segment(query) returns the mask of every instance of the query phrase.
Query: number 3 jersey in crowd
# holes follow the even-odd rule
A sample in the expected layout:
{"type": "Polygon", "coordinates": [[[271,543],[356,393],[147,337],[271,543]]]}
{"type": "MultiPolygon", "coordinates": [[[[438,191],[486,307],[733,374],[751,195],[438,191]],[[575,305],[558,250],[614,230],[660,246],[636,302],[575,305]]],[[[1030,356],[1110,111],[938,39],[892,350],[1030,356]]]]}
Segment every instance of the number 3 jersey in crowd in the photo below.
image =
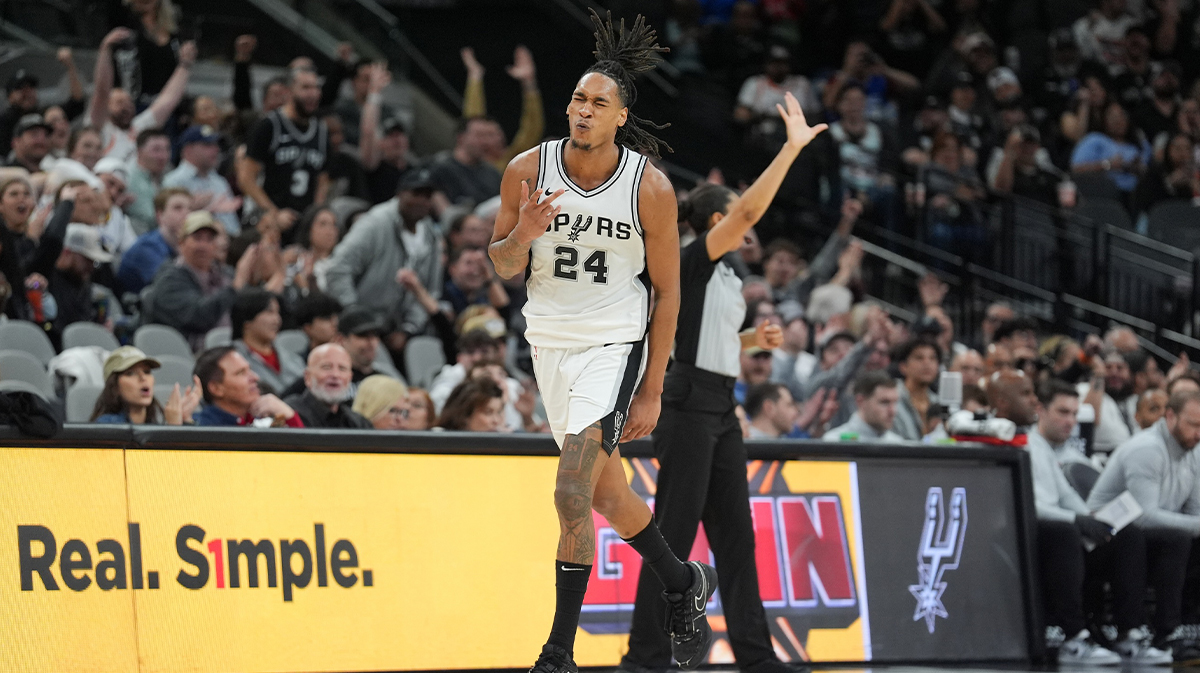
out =
{"type": "Polygon", "coordinates": [[[648,327],[650,286],[643,233],[638,213],[638,194],[648,158],[621,146],[616,172],[595,189],[583,190],[568,178],[563,160],[567,140],[545,142],[540,146],[537,188],[552,193],[561,189],[566,191],[553,203],[562,209],[545,234],[534,241],[528,281],[528,300],[523,311],[527,321],[526,337],[531,345],[547,348],[575,348],[642,341],[648,327]]]}
{"type": "Polygon", "coordinates": [[[327,126],[317,117],[311,117],[303,131],[279,108],[269,113],[252,129],[247,146],[247,156],[263,164],[262,185],[267,195],[278,208],[290,208],[302,214],[314,201],[319,175],[325,171],[329,157],[327,126]]]}

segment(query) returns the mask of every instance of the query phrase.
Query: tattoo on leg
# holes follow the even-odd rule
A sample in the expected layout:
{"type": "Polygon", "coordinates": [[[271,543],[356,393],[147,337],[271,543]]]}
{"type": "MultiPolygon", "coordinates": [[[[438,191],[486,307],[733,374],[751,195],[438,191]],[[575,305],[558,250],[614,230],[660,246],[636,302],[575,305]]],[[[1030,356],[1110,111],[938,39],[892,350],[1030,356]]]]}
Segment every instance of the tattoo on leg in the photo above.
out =
{"type": "Polygon", "coordinates": [[[602,434],[599,424],[594,424],[578,435],[570,435],[565,439],[559,465],[555,494],[555,503],[560,523],[560,537],[557,554],[559,560],[583,564],[593,564],[595,549],[595,535],[592,517],[592,497],[598,476],[595,466],[602,448],[602,434]]]}

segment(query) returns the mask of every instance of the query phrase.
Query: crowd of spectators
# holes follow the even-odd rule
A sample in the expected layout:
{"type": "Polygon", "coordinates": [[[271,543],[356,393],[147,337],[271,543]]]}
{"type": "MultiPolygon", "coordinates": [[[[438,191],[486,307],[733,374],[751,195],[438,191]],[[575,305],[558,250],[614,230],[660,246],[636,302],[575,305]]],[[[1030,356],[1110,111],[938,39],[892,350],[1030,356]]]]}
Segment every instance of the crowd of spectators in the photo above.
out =
{"type": "MultiPolygon", "coordinates": [[[[874,17],[857,3],[676,0],[662,23],[670,60],[686,82],[704,79],[735,101],[728,112],[750,157],[774,155],[785,138],[774,107],[790,91],[810,118],[831,124],[796,161],[802,178],[785,184],[782,199],[828,215],[834,231],[813,256],[788,237],[760,240],[753,229],[729,260],[742,280],[746,328],[776,323],[785,335],[779,349],[745,349],[735,391],[747,438],[874,442],[942,442],[952,435],[937,391],[941,372],[958,372],[963,380],[961,408],[1027,426],[1040,517],[1061,553],[1063,539],[1115,544],[1090,513],[1128,487],[1148,513],[1144,546],[1165,559],[1152,578],[1122,575],[1114,591],[1156,586],[1160,608],[1153,624],[1160,646],[1178,650],[1179,625],[1200,623],[1197,604],[1179,604],[1188,542],[1200,533],[1200,468],[1192,466],[1200,419],[1200,379],[1183,356],[1166,370],[1126,327],[1098,335],[1050,335],[1005,302],[989,305],[979,326],[955,325],[945,304],[948,287],[932,272],[920,279],[912,304],[917,320],[900,320],[864,295],[861,245],[852,232],[863,218],[969,256],[986,249],[989,237],[982,204],[999,193],[1070,206],[1070,176],[1095,173],[1109,180],[1134,215],[1166,199],[1199,196],[1200,91],[1199,4],[1105,0],[1068,25],[1040,25],[1042,59],[997,42],[1010,34],[1000,1],[889,0],[874,17]],[[1064,490],[1063,470],[1075,464],[1103,471],[1090,498],[1064,490]],[[1132,452],[1153,453],[1154,470],[1131,464],[1132,452]],[[1076,422],[1082,405],[1095,409],[1094,424],[1076,422]]],[[[232,94],[227,101],[187,94],[197,48],[176,36],[177,12],[168,0],[149,0],[101,41],[89,95],[68,49],[57,54],[67,71],[69,98],[51,106],[38,99],[38,79],[23,70],[8,76],[0,130],[0,304],[7,319],[33,322],[59,350],[68,325],[91,321],[127,342],[138,325],[168,325],[195,353],[193,376],[157,398],[158,355],[127,345],[93,356],[103,386],[89,420],[106,423],[546,433],[523,333],[524,283],[498,279],[487,255],[505,163],[543,138],[545,123],[532,52],[519,46],[507,71],[523,94],[520,126],[511,137],[486,112],[483,65],[464,48],[465,104],[452,149],[422,158],[411,152],[407,123],[382,101],[392,78],[386,64],[357,59],[346,44],[324,74],[302,57],[255,93],[250,84],[257,38],[243,34],[233,44],[232,94]],[[446,364],[420,387],[411,386],[405,356],[417,338],[439,343],[446,364]],[[299,330],[301,343],[280,339],[283,330],[299,330]],[[228,344],[206,343],[225,328],[228,344]]],[[[1108,655],[1084,628],[1082,608],[1054,591],[1074,586],[1072,576],[1047,590],[1066,659],[1101,664],[1108,655]]],[[[1116,617],[1122,632],[1109,643],[1125,658],[1154,663],[1146,618],[1127,602],[1116,617]]],[[[702,198],[704,185],[680,185],[680,200],[702,198]]],[[[1061,579],[1069,562],[1057,557],[1043,575],[1061,579]]],[[[678,225],[684,246],[698,233],[686,219],[678,225]]]]}
{"type": "Polygon", "coordinates": [[[985,213],[988,203],[1014,194],[1053,207],[1077,204],[1077,187],[1101,180],[1136,222],[1161,201],[1200,197],[1197,163],[1200,132],[1200,100],[1196,86],[1200,8],[1179,0],[1096,0],[1046,12],[1039,3],[978,0],[889,0],[874,3],[678,0],[660,10],[671,63],[680,71],[682,80],[716,101],[732,101],[732,135],[740,138],[753,175],[764,166],[786,139],[773,109],[786,91],[796,95],[808,118],[831,123],[828,136],[810,145],[797,161],[785,199],[809,209],[834,213],[846,192],[864,202],[869,220],[960,254],[984,255],[991,238],[985,213]]]}

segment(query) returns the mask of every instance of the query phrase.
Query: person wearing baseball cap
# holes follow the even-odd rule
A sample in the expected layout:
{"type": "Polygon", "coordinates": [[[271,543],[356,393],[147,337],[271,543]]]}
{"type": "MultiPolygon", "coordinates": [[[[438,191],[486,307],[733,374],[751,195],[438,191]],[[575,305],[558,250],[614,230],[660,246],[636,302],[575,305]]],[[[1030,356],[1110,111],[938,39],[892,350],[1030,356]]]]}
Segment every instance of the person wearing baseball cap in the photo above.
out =
{"type": "MultiPolygon", "coordinates": [[[[49,280],[49,290],[59,309],[49,336],[57,347],[63,329],[73,322],[96,322],[98,317],[97,305],[93,299],[92,276],[97,265],[110,263],[114,257],[102,246],[100,229],[89,224],[72,223],[67,226],[61,242],[61,248],[53,263],[53,269],[46,275],[49,280]]],[[[47,240],[47,245],[54,245],[58,239],[47,240]]],[[[50,259],[43,256],[52,250],[38,253],[44,259],[50,259]]]]}
{"type": "Polygon", "coordinates": [[[134,346],[123,346],[113,351],[105,361],[103,368],[105,384],[92,413],[91,422],[101,424],[155,424],[178,425],[192,423],[192,413],[200,402],[201,394],[198,382],[181,393],[180,385],[176,383],[164,408],[154,396],[155,379],[153,370],[161,367],[161,363],[134,346]]]}
{"type": "Polygon", "coordinates": [[[326,270],[327,293],[333,296],[344,306],[360,306],[371,310],[394,330],[383,335],[388,349],[394,353],[402,351],[409,335],[421,334],[428,324],[429,314],[409,291],[396,280],[401,269],[411,269],[422,285],[436,295],[443,285],[441,239],[431,215],[435,177],[427,168],[412,169],[402,177],[396,198],[373,207],[356,221],[352,230],[336,247],[326,270]]]}
{"type": "Polygon", "coordinates": [[[234,197],[230,184],[216,169],[221,155],[219,143],[220,136],[213,127],[205,125],[195,125],[188,128],[181,137],[181,159],[178,167],[166,174],[162,181],[164,188],[182,188],[188,190],[200,203],[199,207],[210,212],[222,225],[229,237],[235,237],[242,231],[237,214],[242,199],[234,197]]]}
{"type": "Polygon", "coordinates": [[[138,235],[130,217],[125,213],[129,205],[136,199],[127,188],[130,178],[129,165],[113,157],[105,157],[97,162],[93,171],[102,183],[109,202],[107,217],[100,222],[101,232],[101,239],[107,249],[115,255],[114,265],[119,267],[121,258],[135,243],[138,235]]]}
{"type": "Polygon", "coordinates": [[[11,149],[5,161],[6,166],[23,168],[32,173],[41,172],[41,163],[49,151],[49,138],[52,128],[40,114],[32,113],[21,117],[14,126],[11,141],[11,149]]]}
{"type": "Polygon", "coordinates": [[[226,276],[223,265],[217,261],[217,241],[223,234],[220,224],[206,211],[194,211],[185,218],[178,246],[178,257],[173,265],[164,265],[149,288],[152,299],[146,318],[147,322],[166,324],[181,332],[196,349],[202,346],[205,334],[214,327],[229,325],[229,313],[237,292],[248,285],[258,257],[256,246],[252,246],[243,253],[238,261],[231,282],[226,276]]]}
{"type": "Polygon", "coordinates": [[[0,156],[6,156],[11,149],[11,141],[14,135],[13,131],[19,120],[24,116],[38,111],[38,78],[25,69],[18,69],[6,81],[5,88],[8,105],[4,112],[0,114],[0,156]]]}

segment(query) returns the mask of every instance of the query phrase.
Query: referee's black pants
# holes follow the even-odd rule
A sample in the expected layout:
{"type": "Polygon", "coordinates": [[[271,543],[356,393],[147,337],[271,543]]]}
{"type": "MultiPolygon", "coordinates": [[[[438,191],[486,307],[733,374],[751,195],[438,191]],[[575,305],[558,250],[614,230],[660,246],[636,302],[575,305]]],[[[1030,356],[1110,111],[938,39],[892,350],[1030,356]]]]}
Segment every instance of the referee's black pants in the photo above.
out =
{"type": "MultiPolygon", "coordinates": [[[[714,555],[727,633],[738,664],[743,668],[775,657],[759,590],[755,558],[755,544],[747,481],[747,457],[732,395],[733,380],[675,362],[665,380],[661,415],[652,436],[654,452],[659,462],[654,514],[657,525],[674,554],[685,560],[693,545],[701,520],[714,555]]],[[[663,586],[645,563],[640,573],[627,660],[646,667],[669,667],[671,660],[670,640],[664,632],[666,604],[662,598],[663,586]]]]}

